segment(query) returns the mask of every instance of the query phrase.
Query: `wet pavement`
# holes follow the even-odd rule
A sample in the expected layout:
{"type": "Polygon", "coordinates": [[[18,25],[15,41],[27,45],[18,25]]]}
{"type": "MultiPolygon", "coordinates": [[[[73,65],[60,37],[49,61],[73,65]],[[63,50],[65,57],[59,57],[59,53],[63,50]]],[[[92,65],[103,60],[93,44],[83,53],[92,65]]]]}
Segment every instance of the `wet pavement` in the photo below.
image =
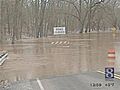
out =
{"type": "Polygon", "coordinates": [[[106,81],[104,77],[105,76],[99,73],[94,72],[90,72],[88,73],[84,73],[76,75],[72,75],[59,77],[50,78],[42,79],[43,80],[39,79],[36,79],[24,81],[20,81],[16,82],[6,85],[6,87],[0,87],[0,90],[118,90],[120,87],[120,80],[115,79],[112,81],[106,81]],[[98,86],[94,86],[94,84],[98,84],[98,86]]]}
{"type": "MultiPolygon", "coordinates": [[[[116,48],[116,53],[115,68],[116,72],[120,72],[120,63],[119,58],[120,58],[119,54],[120,44],[120,38],[119,33],[117,33],[115,38],[112,34],[113,33],[105,33],[97,34],[93,33],[94,34],[69,35],[65,36],[54,36],[46,38],[38,39],[25,39],[18,41],[14,45],[8,44],[1,44],[0,46],[3,50],[7,50],[9,52],[9,56],[7,61],[5,62],[3,66],[0,66],[0,80],[8,80],[8,82],[14,82],[18,81],[34,79],[39,77],[39,78],[43,80],[43,84],[44,82],[43,78],[51,78],[59,76],[64,76],[90,72],[101,70],[103,71],[106,66],[108,62],[107,63],[108,57],[107,59],[108,50],[112,48],[116,48]]],[[[48,89],[51,90],[78,90],[76,89],[48,89]]],[[[32,90],[32,89],[24,89],[27,90],[32,90]]],[[[13,90],[18,90],[16,89],[10,89],[13,90]]],[[[31,84],[29,82],[27,85],[31,84]]],[[[25,90],[23,89],[18,89],[21,90],[25,90]]],[[[33,90],[37,90],[38,89],[34,89],[33,90]]]]}

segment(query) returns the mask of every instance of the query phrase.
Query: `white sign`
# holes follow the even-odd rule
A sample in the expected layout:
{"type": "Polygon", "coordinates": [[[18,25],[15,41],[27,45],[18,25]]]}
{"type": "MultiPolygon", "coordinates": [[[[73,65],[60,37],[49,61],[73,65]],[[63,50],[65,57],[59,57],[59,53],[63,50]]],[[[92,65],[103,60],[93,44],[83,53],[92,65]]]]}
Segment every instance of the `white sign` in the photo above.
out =
{"type": "Polygon", "coordinates": [[[54,35],[66,34],[66,32],[65,27],[54,27],[54,35]]]}

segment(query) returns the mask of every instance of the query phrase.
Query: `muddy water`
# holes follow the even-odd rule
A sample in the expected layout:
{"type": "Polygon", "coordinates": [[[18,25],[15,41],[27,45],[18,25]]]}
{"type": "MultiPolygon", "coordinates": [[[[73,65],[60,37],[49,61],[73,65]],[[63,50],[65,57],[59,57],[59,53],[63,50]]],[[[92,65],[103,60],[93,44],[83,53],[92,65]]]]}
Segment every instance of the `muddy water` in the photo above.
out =
{"type": "Polygon", "coordinates": [[[13,82],[16,81],[20,80],[31,79],[39,77],[43,78],[47,77],[51,77],[64,75],[68,75],[77,74],[83,72],[90,72],[100,70],[104,70],[104,66],[105,68],[107,64],[107,53],[108,49],[113,48],[117,49],[116,50],[116,54],[115,67],[118,72],[120,69],[120,60],[119,62],[120,55],[119,57],[120,49],[120,41],[119,43],[120,38],[119,33],[117,33],[115,38],[111,33],[102,33],[100,34],[91,34],[73,35],[56,37],[52,37],[39,39],[26,39],[18,41],[14,45],[8,44],[2,44],[1,43],[0,48],[8,51],[9,52],[9,56],[8,58],[2,66],[0,66],[0,80],[6,80],[6,79],[13,82]]]}

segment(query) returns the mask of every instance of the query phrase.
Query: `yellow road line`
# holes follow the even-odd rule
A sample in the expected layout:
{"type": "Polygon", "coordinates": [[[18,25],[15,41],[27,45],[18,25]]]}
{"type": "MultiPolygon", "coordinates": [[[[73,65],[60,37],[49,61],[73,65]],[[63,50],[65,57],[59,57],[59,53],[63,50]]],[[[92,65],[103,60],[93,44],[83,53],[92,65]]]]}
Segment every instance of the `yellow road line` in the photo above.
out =
{"type": "Polygon", "coordinates": [[[115,78],[120,80],[120,77],[114,76],[115,78]]]}
{"type": "MultiPolygon", "coordinates": [[[[120,75],[116,74],[114,74],[114,76],[115,78],[120,80],[120,75]]],[[[105,74],[105,73],[101,71],[97,71],[98,73],[105,74]]]]}
{"type": "Polygon", "coordinates": [[[116,74],[113,75],[120,77],[120,75],[116,74]]]}
{"type": "Polygon", "coordinates": [[[105,73],[101,71],[97,71],[98,73],[105,74],[105,73]]]}

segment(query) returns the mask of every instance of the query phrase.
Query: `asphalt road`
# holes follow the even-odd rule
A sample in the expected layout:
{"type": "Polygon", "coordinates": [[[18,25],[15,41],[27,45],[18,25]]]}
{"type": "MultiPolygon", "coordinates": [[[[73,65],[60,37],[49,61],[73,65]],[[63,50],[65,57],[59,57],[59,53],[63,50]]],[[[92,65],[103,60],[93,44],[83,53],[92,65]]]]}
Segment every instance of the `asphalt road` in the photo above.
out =
{"type": "Polygon", "coordinates": [[[0,87],[0,90],[120,90],[120,81],[119,79],[115,79],[112,81],[106,81],[104,77],[104,74],[99,73],[95,72],[91,72],[89,73],[84,73],[76,75],[68,76],[63,76],[51,78],[44,79],[40,80],[42,79],[37,79],[25,81],[14,82],[14,83],[6,85],[5,87],[0,87]]]}

